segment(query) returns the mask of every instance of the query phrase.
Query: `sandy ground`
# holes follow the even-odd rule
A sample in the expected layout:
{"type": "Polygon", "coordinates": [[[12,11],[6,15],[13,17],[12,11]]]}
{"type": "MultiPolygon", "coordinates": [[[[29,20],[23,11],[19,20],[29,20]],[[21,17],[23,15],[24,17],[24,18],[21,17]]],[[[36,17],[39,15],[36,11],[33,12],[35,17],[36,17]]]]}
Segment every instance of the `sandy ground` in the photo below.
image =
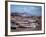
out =
{"type": "Polygon", "coordinates": [[[21,28],[11,29],[11,32],[16,32],[27,31],[37,31],[41,30],[40,27],[36,28],[32,28],[30,27],[28,28],[21,28]]]}

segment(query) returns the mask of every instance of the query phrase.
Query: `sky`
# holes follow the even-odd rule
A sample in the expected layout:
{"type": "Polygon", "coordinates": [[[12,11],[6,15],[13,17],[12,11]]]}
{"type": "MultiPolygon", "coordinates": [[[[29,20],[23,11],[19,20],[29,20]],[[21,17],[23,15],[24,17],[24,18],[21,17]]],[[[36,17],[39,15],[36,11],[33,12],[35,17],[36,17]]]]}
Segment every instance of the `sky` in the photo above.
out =
{"type": "Polygon", "coordinates": [[[25,13],[31,14],[35,16],[41,16],[42,12],[42,7],[41,6],[37,6],[27,5],[11,5],[10,7],[11,13],[16,13],[14,12],[22,13],[27,12],[25,13]]]}

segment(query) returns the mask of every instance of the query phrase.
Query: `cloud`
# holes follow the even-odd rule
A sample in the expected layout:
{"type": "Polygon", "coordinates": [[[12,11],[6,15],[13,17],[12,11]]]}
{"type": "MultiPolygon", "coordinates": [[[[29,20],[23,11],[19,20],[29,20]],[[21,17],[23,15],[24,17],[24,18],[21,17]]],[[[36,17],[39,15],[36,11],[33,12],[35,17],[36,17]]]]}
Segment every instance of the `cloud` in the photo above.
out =
{"type": "Polygon", "coordinates": [[[11,12],[17,12],[21,13],[26,12],[29,14],[40,16],[41,14],[41,10],[42,10],[41,6],[34,6],[22,5],[11,5],[11,12]]]}

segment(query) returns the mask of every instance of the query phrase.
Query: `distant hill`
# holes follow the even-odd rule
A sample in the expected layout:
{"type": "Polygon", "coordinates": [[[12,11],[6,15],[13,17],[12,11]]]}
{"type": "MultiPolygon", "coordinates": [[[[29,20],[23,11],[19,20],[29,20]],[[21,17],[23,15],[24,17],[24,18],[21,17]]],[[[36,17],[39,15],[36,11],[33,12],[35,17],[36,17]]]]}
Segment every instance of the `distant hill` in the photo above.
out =
{"type": "Polygon", "coordinates": [[[12,11],[11,16],[32,16],[32,14],[26,13],[15,13],[17,12],[13,13],[12,11]]]}
{"type": "Polygon", "coordinates": [[[33,15],[31,14],[26,12],[22,13],[17,12],[13,12],[12,11],[11,16],[35,16],[37,15],[33,15]]]}

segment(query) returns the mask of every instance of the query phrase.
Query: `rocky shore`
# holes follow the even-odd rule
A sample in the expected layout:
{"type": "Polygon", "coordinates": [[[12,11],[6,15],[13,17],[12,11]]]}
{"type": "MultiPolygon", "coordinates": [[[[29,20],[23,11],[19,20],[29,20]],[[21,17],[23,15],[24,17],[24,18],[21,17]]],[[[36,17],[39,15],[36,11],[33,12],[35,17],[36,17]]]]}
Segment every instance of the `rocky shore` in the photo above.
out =
{"type": "Polygon", "coordinates": [[[15,27],[17,28],[14,30],[12,28],[12,31],[26,31],[37,30],[41,30],[41,16],[32,16],[28,17],[30,16],[25,17],[19,16],[13,16],[15,17],[11,16],[11,28],[12,26],[15,27]],[[13,26],[13,25],[14,25],[15,26],[13,26]]]}

